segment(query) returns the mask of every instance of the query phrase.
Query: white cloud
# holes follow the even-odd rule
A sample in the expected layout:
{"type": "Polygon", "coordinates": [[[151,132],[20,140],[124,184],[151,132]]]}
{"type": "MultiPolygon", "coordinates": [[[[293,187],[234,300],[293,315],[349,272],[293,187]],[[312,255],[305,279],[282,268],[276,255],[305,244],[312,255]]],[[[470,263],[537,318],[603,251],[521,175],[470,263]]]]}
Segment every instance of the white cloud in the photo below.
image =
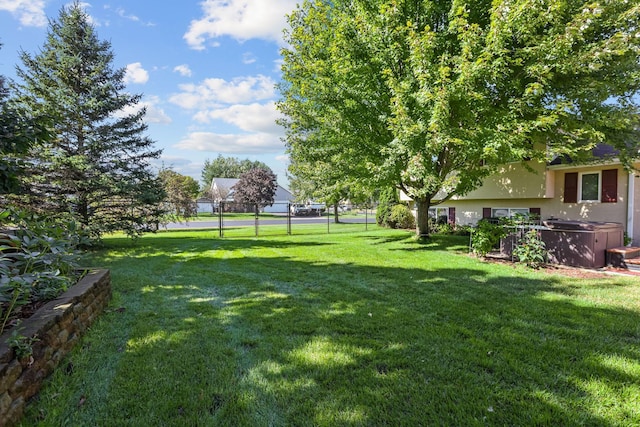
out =
{"type": "Polygon", "coordinates": [[[159,159],[151,159],[150,162],[151,166],[157,171],[168,168],[173,170],[176,172],[186,176],[190,176],[199,182],[201,179],[201,174],[204,166],[203,162],[195,162],[189,159],[162,154],[159,159]]]}
{"type": "Polygon", "coordinates": [[[121,8],[117,8],[116,11],[117,14],[121,17],[135,22],[139,22],[141,20],[135,15],[131,14],[127,14],[125,10],[121,8]]]}
{"type": "Polygon", "coordinates": [[[124,77],[124,81],[126,84],[131,83],[142,84],[146,83],[149,79],[149,74],[142,66],[140,62],[129,64],[126,67],[126,72],[124,77]]]}
{"type": "Polygon", "coordinates": [[[139,23],[146,26],[152,26],[156,25],[151,22],[143,22],[138,16],[129,13],[122,8],[118,7],[116,10],[117,15],[124,19],[129,20],[133,22],[139,23]]]}
{"type": "Polygon", "coordinates": [[[247,105],[234,105],[227,108],[208,111],[203,111],[196,114],[195,119],[198,121],[207,123],[213,119],[218,119],[234,125],[243,130],[249,132],[268,133],[278,135],[282,135],[282,129],[275,121],[281,116],[276,107],[275,102],[270,102],[266,104],[261,104],[255,103],[247,105]]]}
{"type": "Polygon", "coordinates": [[[182,64],[175,67],[174,67],[173,71],[176,72],[185,77],[191,77],[192,75],[192,71],[188,65],[186,64],[182,64]]]}
{"type": "Polygon", "coordinates": [[[46,15],[44,11],[45,4],[45,0],[0,0],[0,11],[8,11],[19,20],[22,25],[33,27],[45,27],[48,23],[46,15]]]}
{"type": "Polygon", "coordinates": [[[256,62],[256,59],[254,55],[250,52],[247,52],[243,54],[243,57],[242,62],[245,64],[251,64],[256,62]]]}
{"type": "Polygon", "coordinates": [[[168,124],[172,122],[172,120],[159,105],[160,103],[160,98],[156,96],[149,96],[134,106],[128,106],[121,110],[117,117],[122,117],[137,113],[141,108],[146,108],[145,121],[149,123],[168,124]]]}
{"type": "Polygon", "coordinates": [[[223,79],[215,78],[206,79],[199,85],[190,84],[180,85],[181,93],[173,95],[170,99],[170,101],[185,109],[200,109],[217,108],[222,104],[231,104],[251,102],[259,100],[269,99],[275,97],[275,81],[269,77],[258,75],[259,76],[239,77],[231,81],[227,81],[223,79]]]}
{"type": "Polygon", "coordinates": [[[256,38],[282,42],[282,32],[286,24],[286,15],[294,10],[298,0],[205,0],[201,3],[203,15],[200,19],[191,21],[190,26],[184,37],[190,47],[199,50],[204,50],[207,39],[213,39],[223,36],[229,36],[241,41],[256,38]]]}
{"type": "Polygon", "coordinates": [[[177,144],[176,148],[188,150],[203,151],[218,153],[233,154],[262,154],[270,152],[280,152],[284,148],[283,143],[277,136],[263,133],[247,134],[219,134],[208,132],[193,132],[177,144]]]}

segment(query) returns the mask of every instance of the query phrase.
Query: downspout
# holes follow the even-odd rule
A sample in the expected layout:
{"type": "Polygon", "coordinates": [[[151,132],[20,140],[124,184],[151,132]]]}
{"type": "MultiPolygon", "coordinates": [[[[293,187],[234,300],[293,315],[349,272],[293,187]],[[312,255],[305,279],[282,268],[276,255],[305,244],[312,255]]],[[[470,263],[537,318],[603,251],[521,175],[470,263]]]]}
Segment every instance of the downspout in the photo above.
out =
{"type": "Polygon", "coordinates": [[[633,171],[628,174],[628,186],[627,209],[627,235],[630,239],[634,240],[633,230],[634,232],[634,225],[635,189],[635,174],[633,171]]]}

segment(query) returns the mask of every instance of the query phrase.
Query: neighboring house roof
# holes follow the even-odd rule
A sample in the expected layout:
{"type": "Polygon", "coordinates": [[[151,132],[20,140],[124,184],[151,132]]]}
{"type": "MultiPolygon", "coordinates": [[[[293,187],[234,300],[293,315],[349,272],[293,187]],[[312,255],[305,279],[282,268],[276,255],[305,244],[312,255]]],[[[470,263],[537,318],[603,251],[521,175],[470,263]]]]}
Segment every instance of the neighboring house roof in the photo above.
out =
{"type": "Polygon", "coordinates": [[[294,198],[293,194],[288,190],[279,185],[277,185],[276,192],[274,198],[275,201],[292,201],[294,198]]]}
{"type": "MultiPolygon", "coordinates": [[[[229,191],[225,200],[229,201],[233,201],[233,192],[232,188],[240,179],[228,178],[212,178],[212,187],[216,187],[220,190],[229,191]]],[[[274,197],[274,202],[288,202],[294,200],[293,194],[288,190],[278,184],[276,190],[274,197]]]]}
{"type": "Polygon", "coordinates": [[[212,186],[215,186],[220,189],[229,190],[239,181],[239,179],[229,178],[213,178],[212,182],[212,186]]]}

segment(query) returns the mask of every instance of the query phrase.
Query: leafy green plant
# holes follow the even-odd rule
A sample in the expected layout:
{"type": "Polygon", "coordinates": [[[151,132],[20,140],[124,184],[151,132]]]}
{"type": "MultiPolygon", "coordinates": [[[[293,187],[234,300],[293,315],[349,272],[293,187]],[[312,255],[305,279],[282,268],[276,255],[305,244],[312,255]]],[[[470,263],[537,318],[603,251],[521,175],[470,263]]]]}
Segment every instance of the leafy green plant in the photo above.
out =
{"type": "Polygon", "coordinates": [[[78,276],[77,263],[78,253],[76,249],[81,240],[76,230],[75,223],[70,222],[63,226],[51,223],[43,219],[27,214],[16,212],[3,215],[5,225],[12,223],[12,233],[0,234],[0,315],[1,319],[0,334],[5,329],[12,317],[20,307],[33,302],[51,300],[77,281],[78,276]]]}
{"type": "Polygon", "coordinates": [[[446,223],[438,223],[432,230],[437,234],[453,234],[454,230],[454,226],[452,224],[446,223]]]}
{"type": "Polygon", "coordinates": [[[18,359],[30,358],[33,353],[33,344],[40,340],[35,336],[31,337],[27,337],[23,335],[19,332],[17,326],[12,332],[10,336],[6,341],[7,345],[13,349],[18,359]]]}
{"type": "Polygon", "coordinates": [[[412,229],[416,227],[415,218],[409,208],[406,205],[398,204],[391,208],[388,224],[390,228],[407,229],[412,229]]]}
{"type": "Polygon", "coordinates": [[[456,225],[453,230],[453,234],[457,236],[470,236],[473,231],[473,227],[469,225],[456,225]]]}
{"type": "Polygon", "coordinates": [[[505,226],[501,223],[496,224],[484,219],[478,222],[477,227],[473,230],[472,237],[472,249],[477,255],[484,256],[495,248],[496,248],[499,243],[501,238],[505,237],[507,233],[505,226]]]}
{"type": "Polygon", "coordinates": [[[385,190],[381,192],[379,199],[379,203],[377,207],[376,216],[376,221],[378,225],[386,227],[391,227],[389,223],[393,206],[399,203],[397,192],[396,188],[391,188],[385,190]]]}
{"type": "Polygon", "coordinates": [[[633,240],[633,239],[628,236],[627,232],[624,232],[623,241],[624,246],[627,246],[631,244],[633,240]]]}
{"type": "Polygon", "coordinates": [[[517,258],[518,262],[523,263],[532,268],[538,268],[547,261],[547,253],[546,246],[539,232],[534,229],[530,229],[521,237],[513,251],[513,255],[517,258]]]}

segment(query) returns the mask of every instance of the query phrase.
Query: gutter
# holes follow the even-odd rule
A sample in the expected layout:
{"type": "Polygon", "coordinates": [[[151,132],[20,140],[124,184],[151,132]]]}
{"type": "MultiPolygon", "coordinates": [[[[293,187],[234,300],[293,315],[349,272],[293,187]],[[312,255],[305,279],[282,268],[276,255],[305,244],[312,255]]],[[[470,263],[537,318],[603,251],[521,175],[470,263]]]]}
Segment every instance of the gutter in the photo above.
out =
{"type": "Polygon", "coordinates": [[[628,187],[627,210],[627,236],[633,240],[634,238],[633,231],[634,233],[634,218],[635,196],[635,172],[631,171],[628,176],[628,187]]]}

